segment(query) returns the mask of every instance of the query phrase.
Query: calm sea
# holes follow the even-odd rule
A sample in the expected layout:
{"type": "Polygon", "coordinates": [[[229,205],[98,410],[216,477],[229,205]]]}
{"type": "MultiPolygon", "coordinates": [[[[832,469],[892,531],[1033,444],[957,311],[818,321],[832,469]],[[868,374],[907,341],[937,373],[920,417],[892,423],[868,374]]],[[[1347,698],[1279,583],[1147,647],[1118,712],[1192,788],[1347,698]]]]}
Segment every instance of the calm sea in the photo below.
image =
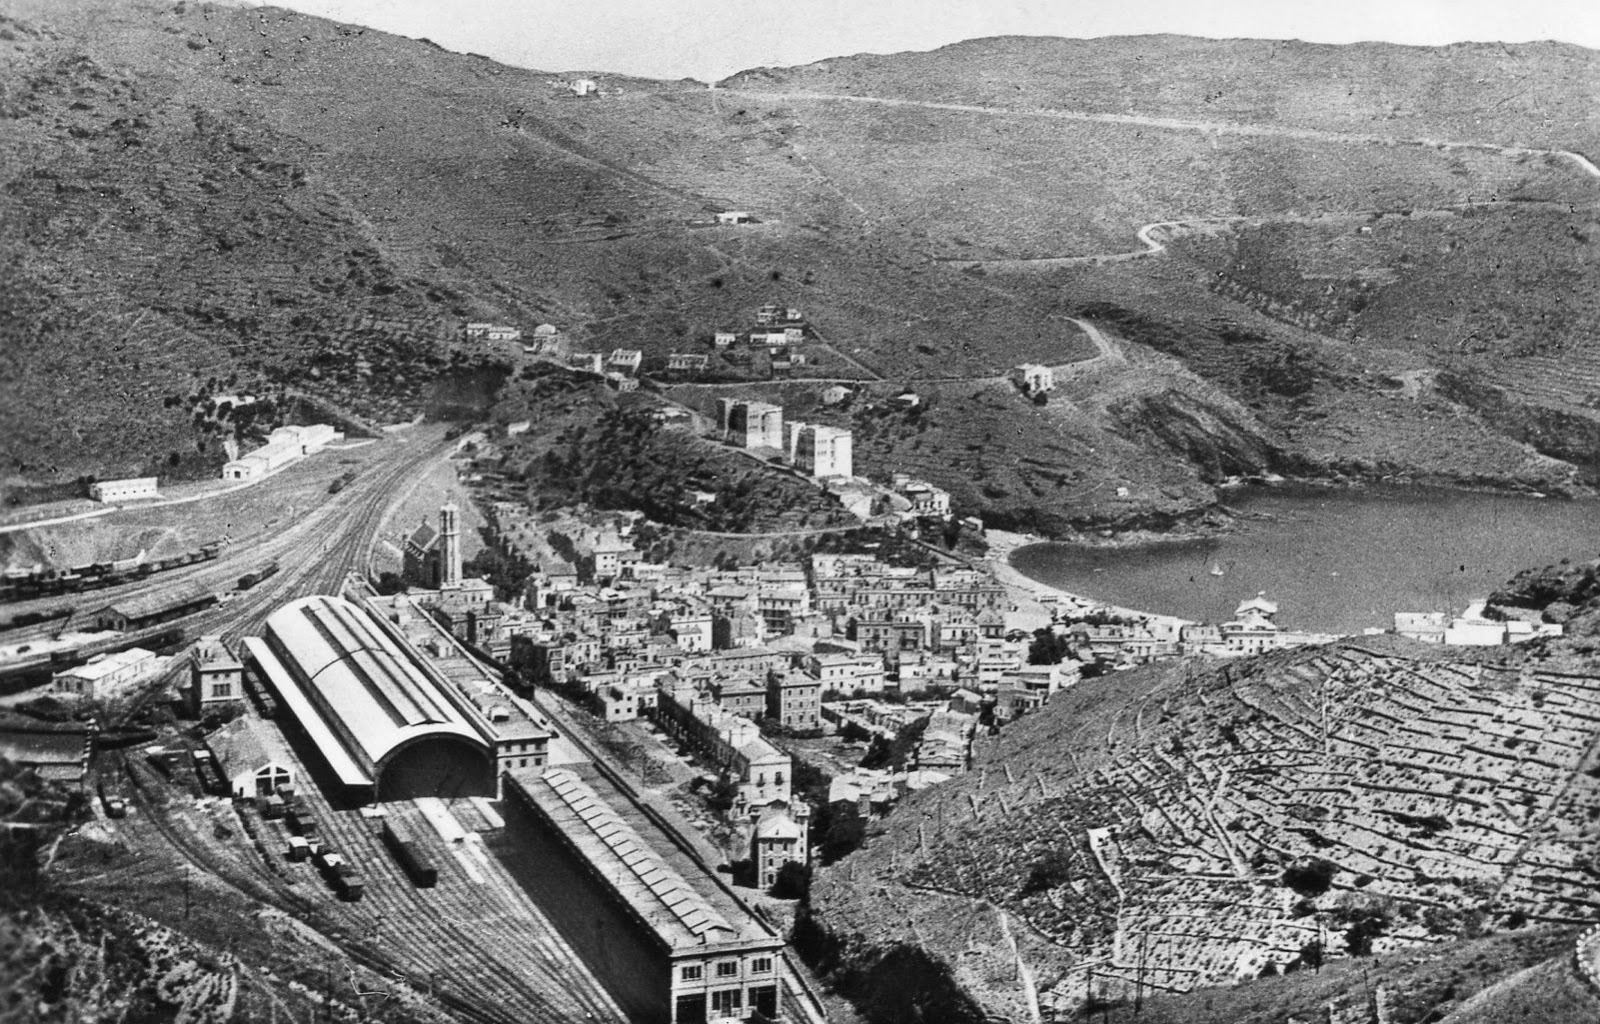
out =
{"type": "Polygon", "coordinates": [[[1101,549],[1067,544],[1035,544],[1013,553],[1015,567],[1035,580],[1109,603],[1209,622],[1225,621],[1239,602],[1262,591],[1280,605],[1279,622],[1285,627],[1355,633],[1368,626],[1390,628],[1394,611],[1461,610],[1522,570],[1554,563],[1564,557],[1592,559],[1600,553],[1600,502],[1525,498],[1421,488],[1394,488],[1330,491],[1315,489],[1252,488],[1228,493],[1227,504],[1253,516],[1226,538],[1101,549]]]}

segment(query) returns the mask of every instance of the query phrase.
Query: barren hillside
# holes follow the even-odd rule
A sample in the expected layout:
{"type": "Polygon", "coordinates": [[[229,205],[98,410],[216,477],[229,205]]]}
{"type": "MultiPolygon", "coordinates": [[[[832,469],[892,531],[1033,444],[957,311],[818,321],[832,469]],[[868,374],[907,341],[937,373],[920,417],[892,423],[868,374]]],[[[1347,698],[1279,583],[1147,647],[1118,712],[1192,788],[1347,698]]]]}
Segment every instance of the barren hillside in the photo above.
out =
{"type": "Polygon", "coordinates": [[[557,325],[569,350],[641,347],[654,371],[674,352],[706,353],[718,380],[864,379],[874,394],[913,390],[936,399],[920,420],[873,422],[862,463],[876,473],[903,463],[947,486],[994,523],[1046,530],[1170,525],[1203,515],[1222,476],[1264,472],[1425,480],[1571,493],[1596,473],[1586,453],[1596,414],[1575,397],[1545,419],[1522,403],[1545,379],[1521,355],[1563,352],[1588,315],[1545,320],[1582,264],[1561,218],[1600,199],[1600,181],[1575,157],[1534,151],[1587,145],[1592,54],[1567,47],[1323,48],[1186,40],[982,40],[929,54],[852,59],[737,76],[715,88],[602,76],[599,96],[575,98],[560,77],[283,11],[148,0],[8,0],[0,46],[0,243],[6,392],[0,410],[7,501],[62,494],[83,474],[209,475],[222,457],[218,437],[193,421],[194,400],[218,393],[312,394],[377,423],[445,409],[436,392],[449,367],[523,358],[520,348],[466,347],[456,333],[465,318],[557,325]],[[1231,288],[1217,272],[1235,233],[1278,224],[1356,224],[1376,210],[1447,211],[1491,198],[1527,210],[1468,251],[1526,251],[1514,295],[1485,271],[1459,277],[1431,234],[1383,240],[1382,264],[1413,259],[1412,292],[1455,319],[1448,339],[1415,343],[1417,312],[1384,316],[1375,300],[1360,342],[1300,306],[1327,271],[1311,267],[1258,286],[1253,266],[1277,264],[1275,235],[1231,288]],[[803,309],[810,327],[803,366],[774,370],[765,351],[712,349],[714,330],[748,331],[755,308],[770,300],[803,309]],[[1090,362],[1041,410],[1000,381],[1021,360],[1065,366],[1085,358],[1084,331],[1074,319],[1102,327],[1126,359],[1090,362]],[[1516,357],[1461,362],[1450,340],[1476,331],[1516,357]],[[726,208],[749,209],[759,222],[730,228],[693,225],[726,208]],[[1211,249],[1178,241],[1215,234],[1211,249]],[[1566,277],[1537,277],[1555,259],[1566,277]]]}

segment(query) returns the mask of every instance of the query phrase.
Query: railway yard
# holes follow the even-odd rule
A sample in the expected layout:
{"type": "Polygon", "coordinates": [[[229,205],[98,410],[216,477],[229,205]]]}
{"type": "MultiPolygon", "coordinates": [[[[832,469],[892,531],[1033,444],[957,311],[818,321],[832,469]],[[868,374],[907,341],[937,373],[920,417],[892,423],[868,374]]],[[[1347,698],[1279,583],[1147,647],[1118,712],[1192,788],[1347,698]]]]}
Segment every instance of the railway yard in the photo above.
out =
{"type": "MultiPolygon", "coordinates": [[[[232,799],[202,725],[177,707],[188,677],[188,659],[176,657],[132,691],[106,705],[103,726],[116,740],[95,746],[84,782],[95,816],[54,845],[49,867],[62,890],[136,916],[142,936],[171,928],[212,947],[197,957],[211,967],[183,990],[186,1007],[300,1018],[310,1011],[334,1019],[459,1020],[488,1024],[585,1020],[641,1023],[665,1018],[654,988],[640,980],[651,952],[638,926],[572,863],[554,875],[551,858],[567,854],[546,844],[516,801],[479,797],[423,797],[364,804],[343,794],[321,754],[302,731],[280,729],[281,709],[261,680],[248,676],[240,712],[282,741],[296,785],[286,793],[287,809],[261,799],[232,799]],[[302,1001],[278,999],[281,984],[291,985],[302,1001]]],[[[9,603],[10,618],[68,604],[75,610],[0,632],[0,645],[42,644],[96,609],[159,601],[166,594],[209,594],[198,610],[123,636],[156,636],[172,651],[200,635],[233,641],[262,632],[267,616],[297,597],[363,587],[377,544],[415,485],[445,463],[455,447],[440,428],[419,428],[406,439],[383,438],[353,480],[295,516],[284,512],[271,528],[136,578],[9,603]]],[[[665,819],[560,709],[549,709],[562,723],[561,761],[583,768],[590,780],[674,866],[734,912],[736,901],[684,821],[665,819]]],[[[794,1019],[821,1021],[822,1009],[793,964],[778,972],[791,1005],[806,1004],[794,1019]]],[[[55,666],[86,650],[85,646],[57,656],[55,666]]]]}

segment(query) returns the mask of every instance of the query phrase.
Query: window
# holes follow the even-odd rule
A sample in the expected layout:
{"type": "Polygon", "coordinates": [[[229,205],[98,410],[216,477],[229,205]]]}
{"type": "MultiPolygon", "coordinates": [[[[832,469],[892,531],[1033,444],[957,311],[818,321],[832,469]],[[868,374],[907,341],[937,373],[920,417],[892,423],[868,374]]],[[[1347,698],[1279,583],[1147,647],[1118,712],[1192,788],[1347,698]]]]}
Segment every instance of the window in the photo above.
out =
{"type": "Polygon", "coordinates": [[[711,992],[711,1005],[713,1014],[733,1015],[740,1009],[742,1002],[742,991],[738,988],[711,992]]]}
{"type": "Polygon", "coordinates": [[[757,957],[752,960],[751,965],[751,973],[769,973],[772,969],[773,962],[771,957],[757,957]]]}
{"type": "Polygon", "coordinates": [[[716,964],[716,973],[718,978],[737,976],[738,972],[739,966],[737,961],[723,961],[716,964]]]}
{"type": "Polygon", "coordinates": [[[232,695],[232,684],[229,682],[217,682],[213,684],[212,695],[215,697],[228,697],[232,695]]]}
{"type": "Polygon", "coordinates": [[[701,979],[703,975],[703,970],[702,965],[696,964],[682,965],[680,975],[682,981],[696,981],[701,979]]]}

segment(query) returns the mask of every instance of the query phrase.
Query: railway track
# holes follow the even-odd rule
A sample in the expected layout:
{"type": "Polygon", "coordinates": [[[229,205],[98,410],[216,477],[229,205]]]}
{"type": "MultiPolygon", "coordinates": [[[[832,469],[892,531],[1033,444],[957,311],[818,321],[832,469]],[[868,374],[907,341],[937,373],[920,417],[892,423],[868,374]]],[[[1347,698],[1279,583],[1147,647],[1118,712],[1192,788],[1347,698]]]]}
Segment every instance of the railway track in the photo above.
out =
{"type": "MultiPolygon", "coordinates": [[[[263,563],[276,560],[284,569],[234,600],[178,622],[191,634],[240,635],[240,628],[254,629],[265,616],[262,610],[295,597],[298,586],[307,594],[336,585],[347,571],[363,566],[365,550],[389,508],[388,497],[396,493],[408,477],[450,452],[451,442],[420,436],[408,442],[393,442],[397,450],[384,462],[371,467],[323,505],[307,513],[279,533],[254,543],[230,546],[216,559],[165,573],[157,580],[144,580],[76,595],[58,596],[44,600],[49,604],[73,603],[80,612],[170,588],[196,584],[217,592],[231,591],[242,575],[258,570],[263,563]]],[[[6,634],[24,640],[62,628],[60,621],[23,628],[29,632],[6,634]]],[[[19,611],[27,610],[27,602],[16,606],[19,611]]]]}

